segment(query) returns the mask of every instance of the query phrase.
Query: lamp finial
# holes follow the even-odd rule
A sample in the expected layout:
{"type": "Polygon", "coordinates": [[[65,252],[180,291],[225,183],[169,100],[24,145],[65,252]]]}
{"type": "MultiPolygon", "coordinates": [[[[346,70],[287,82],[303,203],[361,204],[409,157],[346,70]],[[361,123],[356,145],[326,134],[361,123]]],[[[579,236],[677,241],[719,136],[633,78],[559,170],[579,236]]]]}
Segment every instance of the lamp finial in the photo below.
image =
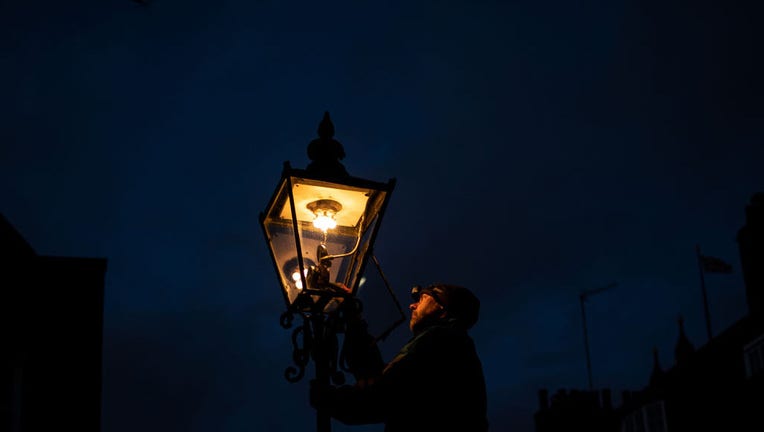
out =
{"type": "Polygon", "coordinates": [[[308,165],[307,170],[312,173],[323,177],[336,178],[348,177],[349,175],[345,168],[339,161],[345,157],[345,153],[344,148],[340,142],[334,139],[334,126],[332,122],[328,111],[326,111],[319,125],[317,130],[319,137],[311,141],[308,146],[308,156],[312,162],[308,165]]]}

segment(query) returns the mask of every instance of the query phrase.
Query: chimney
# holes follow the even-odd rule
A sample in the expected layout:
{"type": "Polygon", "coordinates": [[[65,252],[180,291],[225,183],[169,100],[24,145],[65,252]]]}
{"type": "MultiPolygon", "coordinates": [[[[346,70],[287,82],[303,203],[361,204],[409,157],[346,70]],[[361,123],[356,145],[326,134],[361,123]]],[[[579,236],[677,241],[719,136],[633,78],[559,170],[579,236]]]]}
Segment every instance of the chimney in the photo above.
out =
{"type": "Polygon", "coordinates": [[[737,239],[743,276],[746,288],[746,294],[749,311],[749,315],[753,318],[764,318],[764,196],[764,192],[760,192],[753,195],[745,210],[746,218],[746,224],[738,231],[737,239]]]}

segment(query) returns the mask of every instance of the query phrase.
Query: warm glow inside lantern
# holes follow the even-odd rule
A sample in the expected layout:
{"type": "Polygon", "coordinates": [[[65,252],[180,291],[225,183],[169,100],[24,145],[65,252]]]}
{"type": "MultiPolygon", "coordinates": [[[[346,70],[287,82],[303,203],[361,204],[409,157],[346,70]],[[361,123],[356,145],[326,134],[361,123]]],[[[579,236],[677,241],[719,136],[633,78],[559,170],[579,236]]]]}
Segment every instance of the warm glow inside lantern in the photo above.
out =
{"type": "Polygon", "coordinates": [[[288,309],[304,311],[310,309],[327,297],[332,297],[340,291],[335,288],[343,284],[354,294],[358,288],[359,280],[378,229],[386,205],[394,186],[394,180],[382,183],[347,176],[340,179],[322,178],[306,170],[293,169],[286,163],[281,180],[265,212],[260,215],[260,221],[263,228],[288,309]]]}

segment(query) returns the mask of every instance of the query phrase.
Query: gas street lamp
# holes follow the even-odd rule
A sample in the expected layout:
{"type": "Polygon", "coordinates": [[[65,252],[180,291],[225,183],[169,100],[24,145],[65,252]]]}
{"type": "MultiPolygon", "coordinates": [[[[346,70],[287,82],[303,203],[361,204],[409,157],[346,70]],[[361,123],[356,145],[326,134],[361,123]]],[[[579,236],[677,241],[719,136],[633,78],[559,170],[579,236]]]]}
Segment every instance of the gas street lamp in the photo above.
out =
{"type": "MultiPolygon", "coordinates": [[[[281,326],[290,329],[295,315],[303,316],[303,323],[292,332],[294,366],[288,367],[285,372],[286,379],[293,383],[303,378],[309,358],[314,358],[316,379],[321,384],[344,381],[344,376],[338,368],[337,351],[337,333],[343,332],[347,316],[360,311],[361,305],[356,296],[364,270],[395,183],[394,179],[382,183],[350,176],[339,161],[346,155],[342,146],[334,137],[334,128],[327,111],[318,128],[319,137],[310,142],[307,154],[312,161],[306,169],[295,169],[285,162],[281,178],[265,211],[260,214],[260,220],[287,309],[281,316],[281,326]]],[[[330,417],[319,410],[317,420],[318,431],[330,431],[330,417]]]]}

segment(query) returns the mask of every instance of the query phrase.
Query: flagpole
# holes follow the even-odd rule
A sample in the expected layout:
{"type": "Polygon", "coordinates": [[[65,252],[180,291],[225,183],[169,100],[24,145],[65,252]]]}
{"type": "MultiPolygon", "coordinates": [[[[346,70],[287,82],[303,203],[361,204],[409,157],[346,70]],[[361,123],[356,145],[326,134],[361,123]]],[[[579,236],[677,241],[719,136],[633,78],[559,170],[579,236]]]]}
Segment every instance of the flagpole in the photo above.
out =
{"type": "Polygon", "coordinates": [[[590,296],[613,288],[617,286],[617,282],[612,282],[606,286],[581,292],[579,296],[581,309],[583,330],[586,355],[586,362],[588,377],[589,390],[593,392],[593,384],[591,362],[586,316],[585,309],[585,301],[590,296]]]}
{"type": "Polygon", "coordinates": [[[709,342],[712,338],[712,334],[710,315],[706,287],[705,283],[703,266],[702,257],[699,244],[696,244],[696,252],[699,270],[703,299],[705,316],[707,333],[708,338],[709,342]]]}
{"type": "Polygon", "coordinates": [[[593,385],[591,365],[589,344],[585,310],[585,304],[586,294],[581,292],[580,297],[580,302],[582,317],[583,328],[585,348],[586,354],[586,363],[588,376],[588,380],[589,390],[592,391],[593,389],[593,385]]]}

